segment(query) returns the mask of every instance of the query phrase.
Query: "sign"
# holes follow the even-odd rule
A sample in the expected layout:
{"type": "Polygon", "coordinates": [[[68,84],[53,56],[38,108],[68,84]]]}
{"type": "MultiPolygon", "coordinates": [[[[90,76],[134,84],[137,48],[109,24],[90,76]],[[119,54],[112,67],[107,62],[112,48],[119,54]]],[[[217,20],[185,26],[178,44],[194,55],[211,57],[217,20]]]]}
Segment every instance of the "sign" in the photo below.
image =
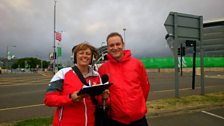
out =
{"type": "Polygon", "coordinates": [[[62,48],[61,47],[57,47],[57,55],[58,57],[62,56],[62,48]]]}
{"type": "Polygon", "coordinates": [[[55,32],[56,36],[56,40],[61,41],[62,39],[61,33],[59,32],[55,32]]]}
{"type": "MultiPolygon", "coordinates": [[[[178,65],[178,53],[179,53],[181,60],[184,53],[182,51],[186,52],[183,44],[187,45],[191,45],[192,44],[188,42],[190,41],[194,41],[193,61],[192,78],[192,89],[194,89],[195,79],[195,74],[196,54],[196,46],[198,42],[198,44],[200,48],[200,58],[201,74],[202,72],[201,79],[201,94],[204,94],[204,82],[203,65],[204,67],[203,58],[203,53],[201,47],[202,39],[203,17],[194,15],[186,14],[175,12],[170,12],[164,24],[165,28],[168,33],[165,37],[169,46],[173,52],[174,53],[175,71],[175,96],[178,97],[179,95],[179,79],[178,74],[179,70],[178,65]],[[187,43],[184,42],[188,41],[187,42],[187,43]]],[[[181,68],[180,66],[181,75],[182,77],[182,62],[181,63],[181,68]]]]}
{"type": "Polygon", "coordinates": [[[176,12],[170,12],[164,24],[169,36],[174,38],[175,37],[181,39],[189,39],[198,40],[200,41],[201,30],[202,16],[197,16],[188,14],[184,14],[176,12]]]}

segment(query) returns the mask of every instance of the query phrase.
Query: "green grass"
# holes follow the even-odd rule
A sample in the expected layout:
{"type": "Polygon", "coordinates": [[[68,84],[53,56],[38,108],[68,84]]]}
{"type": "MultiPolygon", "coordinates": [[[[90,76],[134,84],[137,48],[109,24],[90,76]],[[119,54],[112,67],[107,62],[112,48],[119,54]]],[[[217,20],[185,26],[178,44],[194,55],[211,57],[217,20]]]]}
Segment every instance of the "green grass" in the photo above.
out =
{"type": "Polygon", "coordinates": [[[53,117],[52,119],[52,117],[47,117],[45,118],[39,118],[31,119],[23,120],[12,123],[4,123],[0,124],[0,126],[51,126],[52,122],[53,117]]]}
{"type": "Polygon", "coordinates": [[[36,119],[31,119],[17,122],[14,126],[50,126],[52,123],[52,118],[38,118],[36,119]]]}
{"type": "MultiPolygon", "coordinates": [[[[161,99],[157,100],[147,101],[148,113],[147,117],[150,118],[157,116],[161,115],[159,114],[166,115],[163,113],[187,112],[186,111],[186,110],[190,110],[197,109],[213,107],[213,108],[217,106],[224,106],[224,92],[218,92],[214,93],[210,93],[203,96],[202,95],[198,95],[188,96],[177,98],[161,99]]],[[[19,121],[12,123],[0,123],[0,126],[50,126],[52,122],[52,117],[41,118],[31,119],[19,121]]]]}

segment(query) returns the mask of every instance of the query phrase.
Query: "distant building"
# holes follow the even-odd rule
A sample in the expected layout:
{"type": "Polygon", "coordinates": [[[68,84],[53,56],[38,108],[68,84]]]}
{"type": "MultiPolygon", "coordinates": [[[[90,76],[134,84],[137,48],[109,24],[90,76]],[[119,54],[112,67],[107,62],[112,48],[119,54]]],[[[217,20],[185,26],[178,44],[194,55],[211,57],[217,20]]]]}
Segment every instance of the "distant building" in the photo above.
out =
{"type": "Polygon", "coordinates": [[[102,63],[103,61],[107,60],[106,57],[107,51],[108,53],[107,46],[103,46],[99,48],[98,47],[98,51],[100,55],[98,59],[97,60],[98,63],[102,63]]]}
{"type": "Polygon", "coordinates": [[[203,46],[205,56],[219,56],[223,57],[224,55],[224,19],[220,19],[222,20],[205,21],[203,24],[203,37],[202,48],[203,46]]]}

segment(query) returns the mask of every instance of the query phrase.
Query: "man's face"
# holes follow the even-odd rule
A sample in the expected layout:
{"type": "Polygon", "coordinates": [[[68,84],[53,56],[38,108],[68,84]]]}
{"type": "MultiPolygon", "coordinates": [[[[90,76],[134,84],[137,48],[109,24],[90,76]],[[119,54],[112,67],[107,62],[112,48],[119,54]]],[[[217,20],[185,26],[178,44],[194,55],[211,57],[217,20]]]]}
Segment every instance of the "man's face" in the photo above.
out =
{"type": "Polygon", "coordinates": [[[124,54],[123,55],[124,44],[119,36],[112,36],[114,37],[110,37],[108,40],[107,44],[108,52],[115,60],[120,61],[124,54]]]}

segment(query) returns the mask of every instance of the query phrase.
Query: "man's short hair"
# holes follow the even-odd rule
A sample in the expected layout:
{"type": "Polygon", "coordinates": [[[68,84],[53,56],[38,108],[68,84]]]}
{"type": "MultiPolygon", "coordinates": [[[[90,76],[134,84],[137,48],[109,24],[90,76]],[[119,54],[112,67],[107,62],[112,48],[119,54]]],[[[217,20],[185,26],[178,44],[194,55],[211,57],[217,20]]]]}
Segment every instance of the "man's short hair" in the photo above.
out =
{"type": "Polygon", "coordinates": [[[124,43],[123,38],[124,37],[120,36],[122,35],[117,32],[113,32],[108,35],[106,40],[108,44],[108,39],[115,36],[119,36],[121,39],[122,43],[124,43]]]}

